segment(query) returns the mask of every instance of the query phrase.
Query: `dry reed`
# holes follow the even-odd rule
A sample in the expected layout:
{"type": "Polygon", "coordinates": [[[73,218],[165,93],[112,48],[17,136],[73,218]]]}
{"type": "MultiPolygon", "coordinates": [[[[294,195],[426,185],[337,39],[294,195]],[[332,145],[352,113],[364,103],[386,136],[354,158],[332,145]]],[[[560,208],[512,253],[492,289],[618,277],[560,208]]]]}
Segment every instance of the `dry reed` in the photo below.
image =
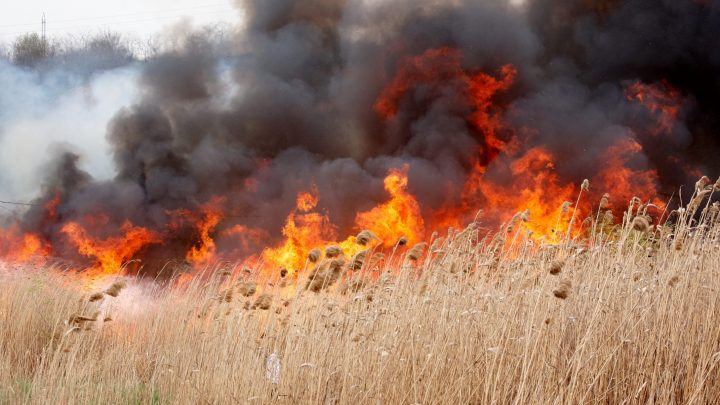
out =
{"type": "MultiPolygon", "coordinates": [[[[228,286],[226,281],[198,276],[181,289],[166,286],[142,293],[137,283],[109,286],[119,294],[127,286],[134,298],[89,302],[81,283],[59,274],[52,264],[26,264],[0,274],[0,402],[29,404],[154,403],[413,404],[521,404],[542,403],[575,404],[720,403],[718,364],[720,318],[720,224],[678,209],[672,228],[650,226],[642,234],[631,232],[644,211],[634,212],[624,224],[587,229],[588,238],[551,246],[530,240],[505,246],[503,237],[481,236],[473,239],[474,228],[450,232],[446,240],[435,243],[422,264],[396,260],[370,268],[374,254],[359,272],[350,272],[342,259],[326,260],[301,273],[282,290],[267,283],[277,282],[277,270],[255,268],[253,279],[228,286]],[[306,283],[315,268],[313,283],[322,275],[316,293],[292,286],[306,283]],[[280,364],[278,373],[268,373],[268,364],[280,364]],[[235,297],[259,297],[226,300],[230,290],[235,297]],[[416,264],[423,265],[422,275],[414,271],[416,264]]],[[[408,250],[407,260],[419,262],[426,245],[408,250]]]]}

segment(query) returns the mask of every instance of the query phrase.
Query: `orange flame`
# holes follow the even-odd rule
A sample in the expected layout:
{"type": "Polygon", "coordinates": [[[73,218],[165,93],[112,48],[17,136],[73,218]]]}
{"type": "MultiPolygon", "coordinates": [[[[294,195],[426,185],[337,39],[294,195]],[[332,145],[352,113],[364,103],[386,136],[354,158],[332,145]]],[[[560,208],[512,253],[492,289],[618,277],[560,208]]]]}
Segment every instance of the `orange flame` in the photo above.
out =
{"type": "Polygon", "coordinates": [[[106,274],[114,273],[121,267],[123,263],[133,258],[135,254],[148,245],[163,242],[157,233],[141,227],[136,227],[126,220],[119,230],[122,236],[112,237],[102,240],[91,237],[88,233],[80,224],[71,221],[64,224],[60,231],[67,236],[68,240],[77,250],[82,255],[95,260],[94,266],[106,274]]]}
{"type": "Polygon", "coordinates": [[[388,120],[397,114],[398,104],[405,93],[419,84],[424,83],[449,83],[455,85],[466,102],[474,108],[470,121],[484,134],[487,151],[487,159],[491,160],[495,158],[505,143],[497,134],[503,126],[497,106],[491,100],[500,92],[508,90],[513,83],[518,70],[511,64],[505,65],[499,69],[501,79],[496,79],[489,75],[482,72],[475,74],[469,74],[461,67],[462,53],[458,49],[444,48],[427,50],[423,55],[403,58],[400,63],[395,76],[384,89],[373,108],[383,120],[388,120]]]}
{"type": "Polygon", "coordinates": [[[649,130],[653,135],[657,135],[661,133],[670,133],[678,119],[678,115],[682,107],[684,101],[680,91],[672,87],[668,82],[664,80],[660,82],[652,85],[644,84],[639,81],[625,89],[625,93],[628,100],[637,102],[646,107],[653,115],[656,120],[655,125],[649,130]]]}
{"type": "Polygon", "coordinates": [[[369,229],[389,246],[394,245],[400,236],[405,236],[412,243],[416,243],[423,239],[425,231],[424,223],[419,206],[416,200],[407,190],[407,179],[408,164],[400,169],[391,169],[389,174],[384,181],[385,189],[390,193],[391,197],[389,201],[374,208],[370,211],[356,214],[356,224],[358,229],[369,229]]]}
{"type": "MultiPolygon", "coordinates": [[[[635,141],[631,139],[619,139],[615,144],[606,150],[599,160],[606,163],[600,172],[592,179],[593,183],[601,184],[604,189],[609,192],[615,201],[626,203],[636,196],[640,197],[646,200],[657,195],[657,172],[653,170],[638,171],[627,168],[626,164],[629,159],[641,151],[642,147],[635,141]]],[[[654,200],[658,205],[662,203],[654,200]]]]}
{"type": "MultiPolygon", "coordinates": [[[[405,236],[412,245],[427,238],[426,232],[448,227],[465,227],[479,208],[485,211],[481,226],[492,226],[509,221],[512,216],[527,209],[531,212],[531,221],[518,224],[514,230],[532,230],[536,239],[544,235],[554,237],[567,231],[570,217],[580,218],[596,210],[601,195],[608,191],[613,201],[624,204],[635,196],[650,199],[657,194],[657,172],[650,170],[634,170],[627,165],[643,148],[633,138],[622,138],[594,159],[602,163],[601,170],[590,180],[591,190],[575,205],[581,186],[562,180],[555,169],[556,155],[544,147],[530,148],[517,138],[537,130],[520,127],[518,133],[501,119],[504,105],[498,104],[497,97],[510,89],[518,72],[513,65],[504,65],[495,75],[464,69],[460,50],[445,48],[427,50],[421,55],[400,59],[395,75],[381,93],[373,108],[384,122],[398,115],[398,107],[407,93],[422,84],[433,83],[454,87],[460,102],[466,103],[471,111],[465,119],[484,136],[484,144],[469,152],[472,167],[464,185],[447,184],[449,195],[455,196],[461,191],[459,200],[449,199],[440,209],[423,211],[417,200],[408,190],[408,165],[391,169],[384,180],[389,200],[355,216],[355,230],[369,229],[389,246],[393,246],[400,236],[405,236]],[[566,200],[573,204],[570,212],[563,214],[559,211],[566,200]]],[[[94,260],[94,265],[104,273],[113,273],[125,262],[140,254],[145,247],[178,237],[181,224],[191,226],[192,244],[187,247],[186,259],[196,267],[208,263],[216,257],[215,236],[231,237],[242,252],[270,239],[267,231],[236,225],[223,229],[220,225],[225,198],[215,197],[195,210],[181,209],[167,212],[171,221],[162,233],[134,226],[127,220],[119,229],[118,235],[102,240],[91,236],[92,228],[105,227],[110,219],[103,213],[85,216],[82,222],[89,226],[88,231],[76,222],[65,222],[60,231],[79,254],[94,260]]],[[[318,207],[321,197],[315,184],[311,182],[310,189],[298,192],[295,208],[287,215],[282,233],[286,239],[265,251],[261,259],[275,266],[297,271],[304,268],[308,251],[337,243],[349,256],[357,248],[353,235],[341,241],[337,226],[331,223],[327,212],[318,207]]],[[[663,81],[652,86],[638,82],[625,89],[626,98],[649,109],[655,122],[649,130],[654,134],[671,132],[684,103],[681,93],[663,81]]],[[[16,224],[5,230],[0,230],[0,253],[24,260],[33,255],[50,255],[54,252],[45,235],[21,231],[16,224]]],[[[257,176],[245,180],[244,191],[256,193],[260,182],[269,174],[268,160],[258,160],[257,176]]],[[[57,213],[61,196],[57,191],[55,197],[45,205],[43,226],[58,222],[57,213]]],[[[186,283],[192,276],[186,275],[178,279],[178,284],[186,283]]]]}
{"type": "Polygon", "coordinates": [[[210,234],[214,231],[216,226],[224,216],[220,208],[226,199],[222,197],[213,196],[209,202],[201,207],[198,211],[193,211],[184,209],[168,212],[172,218],[172,222],[170,226],[171,231],[178,227],[177,221],[179,217],[189,222],[195,231],[197,240],[186,254],[186,258],[192,265],[202,265],[213,259],[215,255],[215,244],[210,234]]]}
{"type": "MultiPolygon", "coordinates": [[[[320,198],[316,185],[312,183],[310,192],[302,191],[298,193],[297,208],[289,214],[282,232],[286,238],[283,244],[276,248],[266,250],[264,256],[265,260],[275,265],[291,270],[298,270],[303,268],[306,261],[306,256],[309,250],[318,247],[323,247],[334,243],[338,236],[337,228],[330,221],[327,215],[309,211],[314,210],[320,198]],[[299,215],[298,211],[305,213],[299,215]]],[[[340,244],[344,251],[350,251],[354,239],[349,238],[344,242],[340,244]]]]}
{"type": "Polygon", "coordinates": [[[48,242],[33,233],[28,232],[22,233],[16,223],[4,231],[0,228],[0,256],[9,256],[18,261],[24,261],[28,259],[32,256],[50,256],[54,253],[52,248],[48,242]]]}

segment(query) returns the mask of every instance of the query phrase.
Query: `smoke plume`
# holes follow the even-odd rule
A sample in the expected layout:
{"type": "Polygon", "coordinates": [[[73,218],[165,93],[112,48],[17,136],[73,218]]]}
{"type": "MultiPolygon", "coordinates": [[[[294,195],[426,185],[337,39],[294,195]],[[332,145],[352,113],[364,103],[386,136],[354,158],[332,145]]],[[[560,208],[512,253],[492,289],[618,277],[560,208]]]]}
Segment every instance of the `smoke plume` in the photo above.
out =
{"type": "MultiPolygon", "coordinates": [[[[539,222],[556,215],[562,202],[576,197],[583,179],[590,179],[593,208],[607,191],[617,209],[635,196],[654,202],[680,185],[693,183],[698,173],[718,175],[718,97],[720,52],[713,42],[720,32],[720,3],[714,0],[535,0],[522,4],[500,0],[465,1],[245,0],[237,4],[248,20],[233,37],[232,53],[202,32],[189,32],[180,46],[137,66],[137,96],[109,116],[94,117],[106,121],[106,130],[89,135],[48,137],[76,144],[54,147],[53,158],[43,166],[40,193],[12,231],[36,234],[53,254],[81,261],[98,256],[77,249],[76,237],[127,242],[141,234],[145,243],[133,252],[159,268],[165,260],[194,257],[191,252],[239,258],[279,244],[287,235],[288,214],[298,220],[305,211],[328,217],[319,231],[339,240],[358,232],[363,216],[406,192],[418,205],[423,236],[443,227],[466,225],[482,207],[486,212],[485,224],[496,226],[528,207],[539,222]],[[83,162],[74,148],[104,136],[109,146],[112,176],[83,162]],[[392,172],[408,178],[395,195],[386,179],[392,172]],[[312,207],[300,210],[298,194],[309,193],[312,207]],[[78,224],[86,233],[70,237],[68,223],[78,224]]],[[[78,122],[87,115],[62,103],[56,117],[78,122]]],[[[4,124],[2,143],[12,142],[12,128],[4,124]]],[[[4,157],[13,166],[26,157],[4,157]]]]}

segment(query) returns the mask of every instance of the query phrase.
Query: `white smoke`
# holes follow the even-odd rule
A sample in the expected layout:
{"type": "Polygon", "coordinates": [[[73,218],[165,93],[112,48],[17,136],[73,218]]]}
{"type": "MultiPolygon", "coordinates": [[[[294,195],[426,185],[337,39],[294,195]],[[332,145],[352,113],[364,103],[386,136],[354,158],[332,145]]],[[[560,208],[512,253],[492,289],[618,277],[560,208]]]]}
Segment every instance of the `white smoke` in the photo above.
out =
{"type": "Polygon", "coordinates": [[[39,170],[48,159],[49,149],[60,143],[82,155],[82,168],[96,178],[102,179],[111,177],[114,173],[108,154],[109,150],[105,137],[107,122],[120,108],[131,104],[137,95],[138,89],[136,84],[139,68],[134,65],[95,74],[86,79],[60,70],[49,71],[41,77],[35,72],[14,66],[0,59],[0,86],[3,90],[0,94],[0,191],[0,200],[28,200],[37,196],[41,182],[39,170]]]}

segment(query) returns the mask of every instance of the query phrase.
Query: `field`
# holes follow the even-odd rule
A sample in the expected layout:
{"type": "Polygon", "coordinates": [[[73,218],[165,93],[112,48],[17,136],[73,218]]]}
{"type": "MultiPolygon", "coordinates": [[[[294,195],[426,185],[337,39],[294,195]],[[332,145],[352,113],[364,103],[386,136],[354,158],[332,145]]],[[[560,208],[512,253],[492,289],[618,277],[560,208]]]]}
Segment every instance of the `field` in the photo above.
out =
{"type": "Polygon", "coordinates": [[[220,262],[180,284],[176,279],[161,283],[130,278],[108,279],[101,286],[61,271],[49,261],[7,264],[0,277],[0,403],[91,404],[229,404],[233,403],[336,404],[676,404],[708,404],[720,402],[720,321],[720,230],[717,207],[698,203],[672,216],[672,225],[651,226],[643,215],[646,207],[631,204],[624,219],[612,227],[603,213],[582,223],[577,236],[531,241],[519,216],[498,234],[483,228],[481,221],[420,246],[386,249],[384,261],[372,249],[357,245],[343,258],[320,258],[297,278],[220,262]]]}

